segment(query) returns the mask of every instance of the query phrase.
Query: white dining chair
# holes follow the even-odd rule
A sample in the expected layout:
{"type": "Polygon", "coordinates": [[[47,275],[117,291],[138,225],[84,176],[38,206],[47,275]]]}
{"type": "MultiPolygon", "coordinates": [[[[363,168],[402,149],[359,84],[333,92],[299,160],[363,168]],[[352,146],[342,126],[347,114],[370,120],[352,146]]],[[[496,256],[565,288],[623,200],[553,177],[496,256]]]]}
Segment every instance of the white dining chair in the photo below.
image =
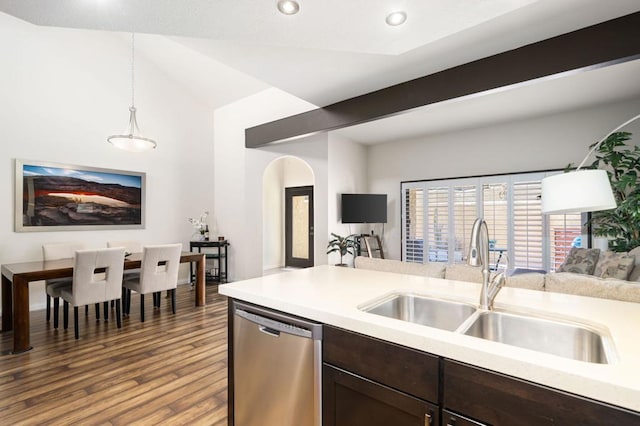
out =
{"type": "MultiPolygon", "coordinates": [[[[54,328],[58,328],[58,316],[59,306],[60,288],[71,283],[72,277],[61,278],[45,280],[46,304],[46,321],[50,322],[51,302],[52,297],[54,302],[54,328]]],[[[73,258],[76,250],[84,249],[84,244],[79,242],[63,242],[59,243],[43,243],[42,248],[44,261],[48,261],[73,258]]]]}
{"type": "Polygon", "coordinates": [[[143,246],[143,253],[141,265],[141,271],[138,277],[128,277],[122,282],[125,289],[124,308],[125,315],[130,314],[131,292],[133,290],[140,294],[140,306],[141,322],[144,322],[144,295],[149,293],[153,294],[153,304],[154,308],[160,308],[160,293],[165,290],[171,291],[172,311],[175,315],[176,309],[176,292],[179,266],[182,244],[168,244],[164,245],[143,246]]]}
{"type": "Polygon", "coordinates": [[[88,250],[80,250],[76,252],[74,263],[74,271],[72,284],[61,288],[61,297],[64,301],[64,328],[68,329],[68,309],[70,303],[74,308],[74,322],[75,338],[79,339],[78,316],[78,307],[93,304],[105,303],[105,319],[108,319],[107,302],[115,300],[117,328],[121,328],[121,301],[124,258],[124,247],[88,250]]]}

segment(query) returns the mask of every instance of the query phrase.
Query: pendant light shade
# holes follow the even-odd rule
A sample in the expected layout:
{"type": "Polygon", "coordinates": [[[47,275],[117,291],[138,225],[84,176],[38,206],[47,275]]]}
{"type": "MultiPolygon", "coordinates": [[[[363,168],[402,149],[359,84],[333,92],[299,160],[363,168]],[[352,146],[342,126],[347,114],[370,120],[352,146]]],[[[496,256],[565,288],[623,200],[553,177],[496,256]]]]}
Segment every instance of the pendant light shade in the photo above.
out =
{"type": "Polygon", "coordinates": [[[157,144],[154,140],[142,136],[137,123],[135,103],[134,78],[135,50],[135,35],[132,34],[131,82],[131,91],[132,95],[131,100],[129,123],[127,130],[122,134],[109,136],[106,140],[117,148],[131,152],[142,152],[151,150],[156,148],[157,144]]]}
{"type": "Polygon", "coordinates": [[[614,198],[607,172],[600,169],[595,170],[589,169],[560,174],[547,177],[542,180],[542,212],[548,214],[567,214],[607,210],[616,208],[616,202],[614,198]]]}
{"type": "Polygon", "coordinates": [[[542,195],[542,214],[564,214],[590,212],[614,209],[617,205],[612,190],[607,171],[600,169],[582,169],[590,156],[608,137],[630,123],[640,118],[640,113],[609,132],[592,147],[575,171],[543,178],[541,191],[542,195]]]}

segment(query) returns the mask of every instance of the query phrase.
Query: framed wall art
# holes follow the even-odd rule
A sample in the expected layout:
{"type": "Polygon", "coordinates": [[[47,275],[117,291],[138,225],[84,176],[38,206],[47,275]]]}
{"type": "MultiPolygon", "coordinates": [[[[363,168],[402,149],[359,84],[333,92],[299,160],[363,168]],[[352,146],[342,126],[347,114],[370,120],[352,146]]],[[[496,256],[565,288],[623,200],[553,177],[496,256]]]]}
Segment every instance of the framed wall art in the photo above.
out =
{"type": "Polygon", "coordinates": [[[145,193],[146,177],[145,173],[23,160],[15,159],[15,232],[120,229],[142,229],[145,224],[145,193]]]}

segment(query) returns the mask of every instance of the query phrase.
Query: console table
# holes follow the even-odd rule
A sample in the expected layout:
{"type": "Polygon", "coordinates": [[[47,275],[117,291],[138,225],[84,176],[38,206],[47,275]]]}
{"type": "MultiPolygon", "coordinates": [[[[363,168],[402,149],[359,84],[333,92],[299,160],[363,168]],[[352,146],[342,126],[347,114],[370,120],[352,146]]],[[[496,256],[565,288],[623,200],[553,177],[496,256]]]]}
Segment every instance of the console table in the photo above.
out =
{"type": "MultiPolygon", "coordinates": [[[[190,241],[190,250],[194,252],[194,248],[199,253],[203,253],[203,248],[206,259],[212,259],[214,262],[213,268],[207,270],[206,276],[207,280],[219,283],[225,283],[229,281],[227,255],[227,247],[231,244],[226,240],[212,240],[208,241],[190,241]]],[[[192,272],[190,267],[191,276],[193,277],[192,272]]]]}

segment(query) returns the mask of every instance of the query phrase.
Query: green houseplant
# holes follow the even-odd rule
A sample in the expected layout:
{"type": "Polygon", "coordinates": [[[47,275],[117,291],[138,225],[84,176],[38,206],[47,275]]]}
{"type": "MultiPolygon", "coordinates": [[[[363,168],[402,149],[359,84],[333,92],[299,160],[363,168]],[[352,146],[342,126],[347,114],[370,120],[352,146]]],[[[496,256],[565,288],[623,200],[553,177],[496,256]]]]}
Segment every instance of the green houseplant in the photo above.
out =
{"type": "Polygon", "coordinates": [[[640,245],[640,147],[625,143],[631,139],[631,133],[625,132],[614,132],[596,149],[596,160],[591,164],[590,168],[600,168],[607,171],[617,204],[617,209],[596,212],[592,214],[591,222],[595,236],[609,237],[609,250],[620,252],[626,252],[640,245]]]}
{"type": "Polygon", "coordinates": [[[347,266],[347,264],[343,263],[343,256],[349,254],[354,255],[353,249],[357,247],[356,239],[357,235],[353,234],[343,237],[335,233],[331,233],[332,238],[329,242],[327,247],[328,249],[327,254],[335,252],[340,252],[340,263],[335,266],[347,266]]]}

